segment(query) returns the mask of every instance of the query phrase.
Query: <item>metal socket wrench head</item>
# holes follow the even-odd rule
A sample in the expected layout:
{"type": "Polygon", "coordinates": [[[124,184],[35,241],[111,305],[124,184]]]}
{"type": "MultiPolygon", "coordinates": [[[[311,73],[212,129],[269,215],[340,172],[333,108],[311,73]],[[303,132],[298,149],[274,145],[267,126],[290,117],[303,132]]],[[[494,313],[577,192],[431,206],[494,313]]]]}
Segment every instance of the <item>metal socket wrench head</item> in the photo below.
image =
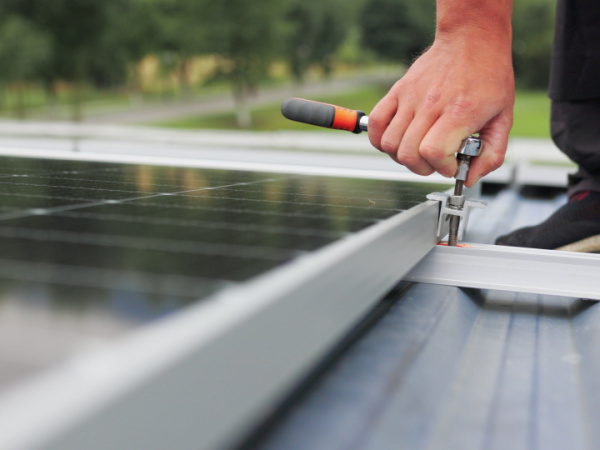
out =
{"type": "Polygon", "coordinates": [[[477,138],[473,136],[470,136],[464,140],[461,144],[460,148],[456,153],[461,154],[468,156],[477,156],[481,153],[482,143],[481,139],[477,138]]]}

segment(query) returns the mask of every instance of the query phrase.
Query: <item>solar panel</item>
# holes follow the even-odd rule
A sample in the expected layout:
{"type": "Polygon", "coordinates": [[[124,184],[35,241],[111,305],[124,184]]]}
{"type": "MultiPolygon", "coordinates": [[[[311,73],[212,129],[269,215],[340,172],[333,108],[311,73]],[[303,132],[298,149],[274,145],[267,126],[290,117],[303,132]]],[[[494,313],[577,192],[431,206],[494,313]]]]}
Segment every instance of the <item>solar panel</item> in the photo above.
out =
{"type": "Polygon", "coordinates": [[[423,201],[427,193],[440,189],[440,185],[207,169],[146,166],[4,157],[0,159],[0,379],[0,390],[16,380],[35,373],[81,350],[116,338],[140,325],[161,317],[226,287],[236,285],[394,215],[423,201]]]}

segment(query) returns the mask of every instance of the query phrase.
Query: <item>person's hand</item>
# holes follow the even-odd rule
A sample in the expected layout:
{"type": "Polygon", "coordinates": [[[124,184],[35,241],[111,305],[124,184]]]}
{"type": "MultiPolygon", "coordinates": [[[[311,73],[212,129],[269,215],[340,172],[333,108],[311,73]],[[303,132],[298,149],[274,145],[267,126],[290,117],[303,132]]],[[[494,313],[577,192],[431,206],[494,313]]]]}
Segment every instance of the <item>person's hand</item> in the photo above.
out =
{"type": "Polygon", "coordinates": [[[436,171],[447,177],[453,177],[457,169],[455,154],[463,139],[474,133],[479,133],[483,143],[481,156],[472,159],[466,186],[472,186],[483,176],[496,169],[502,164],[512,123],[514,100],[514,79],[509,42],[490,43],[485,37],[466,37],[437,39],[429,50],[424,53],[376,106],[369,116],[369,137],[373,146],[386,153],[396,161],[417,174],[428,175],[436,171]]]}

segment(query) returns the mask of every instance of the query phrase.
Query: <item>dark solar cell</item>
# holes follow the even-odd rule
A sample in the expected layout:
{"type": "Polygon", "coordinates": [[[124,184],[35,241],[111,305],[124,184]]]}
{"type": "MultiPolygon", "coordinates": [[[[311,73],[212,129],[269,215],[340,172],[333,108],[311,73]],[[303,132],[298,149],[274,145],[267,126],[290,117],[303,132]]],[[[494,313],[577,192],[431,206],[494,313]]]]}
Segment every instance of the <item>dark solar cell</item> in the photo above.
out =
{"type": "Polygon", "coordinates": [[[18,374],[30,373],[89,345],[119,336],[137,325],[159,317],[217,291],[225,286],[244,281],[422,202],[428,192],[441,189],[435,185],[353,179],[204,169],[2,158],[0,163],[0,385],[18,374]]]}

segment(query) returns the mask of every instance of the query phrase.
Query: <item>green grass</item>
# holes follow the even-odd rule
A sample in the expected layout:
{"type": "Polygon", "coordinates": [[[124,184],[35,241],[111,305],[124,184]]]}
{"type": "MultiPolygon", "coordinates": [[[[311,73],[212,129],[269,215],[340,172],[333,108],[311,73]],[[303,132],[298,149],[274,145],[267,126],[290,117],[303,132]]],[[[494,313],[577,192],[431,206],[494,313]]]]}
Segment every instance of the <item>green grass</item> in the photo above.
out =
{"type": "MultiPolygon", "coordinates": [[[[51,104],[46,91],[38,84],[31,84],[23,93],[22,99],[25,107],[25,117],[29,119],[67,119],[71,117],[74,92],[64,89],[59,92],[51,104]]],[[[132,96],[128,89],[97,89],[85,86],[79,94],[82,104],[84,117],[90,111],[124,111],[137,106],[138,95],[132,96]]],[[[183,93],[175,88],[156,89],[142,93],[139,99],[147,104],[169,104],[191,96],[196,99],[201,100],[203,96],[228,95],[230,90],[229,83],[214,83],[193,88],[188,92],[183,93]]],[[[0,86],[0,118],[13,118],[17,117],[18,93],[8,88],[0,86]]]]}
{"type": "MultiPolygon", "coordinates": [[[[530,137],[549,137],[550,102],[545,92],[518,91],[516,100],[514,122],[511,136],[530,137]]],[[[292,130],[307,130],[314,131],[323,129],[294,122],[284,119],[281,115],[279,103],[254,109],[251,112],[253,124],[250,130],[259,131],[292,130]]],[[[366,112],[370,111],[386,92],[386,88],[382,86],[371,86],[349,93],[329,96],[313,97],[310,99],[335,104],[354,109],[361,109],[366,112]]],[[[206,115],[193,116],[180,119],[152,124],[163,127],[186,129],[238,129],[234,112],[229,112],[212,116],[206,115]]]]}
{"type": "Polygon", "coordinates": [[[546,92],[540,91],[518,91],[516,95],[516,99],[514,111],[514,121],[511,136],[528,137],[539,137],[550,138],[550,101],[546,92]]]}
{"type": "MultiPolygon", "coordinates": [[[[35,85],[28,88],[23,94],[23,100],[25,108],[26,117],[30,118],[40,116],[44,117],[50,112],[57,113],[61,116],[68,116],[72,108],[73,96],[72,92],[60,92],[55,99],[56,103],[51,107],[49,104],[48,94],[39,86],[35,85]]],[[[130,100],[128,96],[120,92],[108,90],[97,90],[86,88],[80,94],[83,104],[84,109],[91,107],[104,107],[119,106],[123,105],[127,106],[130,100]]],[[[17,93],[8,89],[0,90],[0,116],[7,117],[11,117],[15,116],[17,108],[18,97],[17,93]]]]}

